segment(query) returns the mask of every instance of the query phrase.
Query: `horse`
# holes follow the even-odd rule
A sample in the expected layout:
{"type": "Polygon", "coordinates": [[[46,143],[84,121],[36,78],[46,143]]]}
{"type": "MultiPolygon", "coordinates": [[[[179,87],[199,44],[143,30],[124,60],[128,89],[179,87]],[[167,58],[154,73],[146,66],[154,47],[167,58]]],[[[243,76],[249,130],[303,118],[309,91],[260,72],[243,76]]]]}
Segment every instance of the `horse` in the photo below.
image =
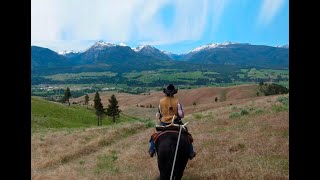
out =
{"type": "MultiPolygon", "coordinates": [[[[188,162],[189,158],[189,146],[193,141],[191,134],[189,134],[186,126],[188,123],[183,124],[182,122],[175,124],[175,114],[172,118],[171,124],[165,126],[159,125],[156,126],[156,130],[162,133],[156,133],[154,137],[157,156],[158,166],[159,172],[160,170],[160,175],[159,180],[166,180],[171,178],[178,180],[182,178],[184,170],[188,162]],[[177,146],[177,143],[179,143],[178,150],[176,150],[177,146]],[[173,165],[174,167],[173,174],[172,169],[173,165]],[[180,138],[178,137],[180,133],[180,138]],[[172,178],[171,175],[172,174],[172,178]]],[[[158,118],[159,113],[156,114],[157,120],[158,118]]]]}
{"type": "MultiPolygon", "coordinates": [[[[167,129],[162,131],[161,135],[158,136],[155,144],[157,156],[158,168],[160,172],[159,180],[169,180],[171,176],[172,167],[173,167],[175,153],[178,140],[179,132],[179,126],[174,127],[172,126],[167,129]]],[[[183,130],[180,136],[179,144],[177,152],[176,157],[172,179],[179,180],[182,178],[184,170],[186,166],[189,159],[189,151],[188,147],[189,147],[190,140],[184,130],[183,130]]]]}

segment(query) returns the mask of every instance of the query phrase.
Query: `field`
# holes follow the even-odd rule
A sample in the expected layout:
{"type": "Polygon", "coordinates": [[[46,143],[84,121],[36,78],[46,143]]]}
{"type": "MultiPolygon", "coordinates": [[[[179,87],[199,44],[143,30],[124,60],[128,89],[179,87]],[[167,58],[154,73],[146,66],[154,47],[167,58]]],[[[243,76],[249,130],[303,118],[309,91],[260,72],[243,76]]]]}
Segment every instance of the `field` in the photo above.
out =
{"type": "Polygon", "coordinates": [[[59,81],[75,80],[88,79],[100,78],[107,77],[112,77],[116,76],[116,73],[108,72],[83,72],[81,73],[74,73],[58,74],[50,76],[46,76],[44,77],[50,80],[59,81]]]}
{"type": "MultiPolygon", "coordinates": [[[[194,138],[194,145],[197,156],[189,162],[184,173],[183,179],[289,179],[289,134],[288,130],[289,118],[288,95],[256,96],[257,85],[242,85],[240,86],[209,88],[201,88],[178,91],[177,95],[183,103],[186,115],[183,121],[189,122],[188,127],[194,138]],[[213,98],[220,97],[223,93],[226,99],[222,101],[215,102],[213,98]]],[[[111,94],[115,94],[125,117],[122,121],[115,124],[108,124],[106,118],[102,127],[95,126],[96,121],[90,105],[88,110],[85,106],[80,105],[83,97],[72,99],[72,102],[80,102],[70,107],[36,98],[32,98],[32,119],[38,119],[47,114],[46,122],[58,121],[54,118],[69,122],[71,128],[61,128],[55,124],[48,126],[40,125],[33,121],[36,131],[32,131],[32,179],[155,179],[158,175],[156,158],[150,158],[147,152],[149,145],[148,141],[153,131],[156,108],[146,108],[146,105],[156,106],[163,93],[155,91],[145,95],[136,95],[113,92],[104,92],[100,94],[105,107],[111,94]],[[44,105],[51,108],[47,109],[39,107],[44,105]],[[62,114],[67,112],[67,116],[62,114]],[[80,112],[82,116],[77,116],[80,112]]],[[[91,101],[94,94],[89,94],[91,101]]]]}
{"type": "Polygon", "coordinates": [[[221,87],[245,84],[257,84],[260,82],[271,82],[279,84],[288,88],[289,86],[289,74],[288,70],[270,69],[245,68],[237,70],[216,71],[210,70],[203,70],[185,71],[177,69],[161,69],[146,71],[135,71],[120,73],[114,73],[110,71],[104,72],[94,72],[72,73],[58,74],[40,77],[33,77],[32,95],[46,97],[61,95],[63,90],[70,86],[74,92],[74,97],[78,97],[90,93],[98,91],[114,90],[135,94],[145,93],[153,90],[158,91],[165,85],[170,83],[178,85],[180,89],[191,89],[201,87],[221,87]],[[47,84],[55,88],[50,89],[42,86],[47,86],[47,84]]]}

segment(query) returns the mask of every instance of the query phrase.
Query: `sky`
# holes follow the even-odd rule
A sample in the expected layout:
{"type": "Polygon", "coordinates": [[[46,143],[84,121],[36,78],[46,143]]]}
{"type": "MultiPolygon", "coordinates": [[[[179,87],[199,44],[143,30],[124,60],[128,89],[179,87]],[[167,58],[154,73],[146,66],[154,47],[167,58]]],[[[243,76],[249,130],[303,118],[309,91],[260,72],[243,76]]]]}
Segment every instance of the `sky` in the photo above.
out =
{"type": "Polygon", "coordinates": [[[273,46],[289,44],[289,0],[115,0],[31,0],[31,45],[45,47],[58,52],[66,50],[84,51],[94,44],[95,42],[100,40],[116,44],[123,43],[133,48],[139,45],[151,45],[159,49],[178,54],[186,53],[199,46],[211,43],[222,43],[228,41],[232,42],[247,43],[258,45],[268,45],[273,46]]]}

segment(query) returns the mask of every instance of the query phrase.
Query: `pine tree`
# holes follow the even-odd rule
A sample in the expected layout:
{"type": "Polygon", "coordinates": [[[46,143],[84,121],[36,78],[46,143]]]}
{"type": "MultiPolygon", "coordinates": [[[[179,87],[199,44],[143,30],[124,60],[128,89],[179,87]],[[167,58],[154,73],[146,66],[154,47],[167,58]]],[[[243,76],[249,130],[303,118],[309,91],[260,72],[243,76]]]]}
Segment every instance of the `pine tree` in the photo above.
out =
{"type": "Polygon", "coordinates": [[[64,102],[68,102],[68,103],[70,107],[70,101],[69,100],[71,96],[71,93],[69,88],[68,86],[64,93],[64,102]]]}
{"type": "Polygon", "coordinates": [[[108,106],[106,110],[106,115],[111,116],[113,120],[114,123],[117,117],[118,119],[121,111],[119,108],[118,103],[118,102],[114,94],[113,94],[109,100],[108,99],[109,103],[108,106]]]}
{"type": "Polygon", "coordinates": [[[98,92],[96,92],[94,99],[94,107],[96,111],[95,113],[97,116],[98,122],[98,126],[101,125],[102,127],[102,117],[104,113],[104,109],[102,104],[101,101],[100,96],[98,92]]]}
{"type": "Polygon", "coordinates": [[[85,106],[86,104],[88,109],[88,107],[89,97],[87,93],[85,96],[85,106]]]}

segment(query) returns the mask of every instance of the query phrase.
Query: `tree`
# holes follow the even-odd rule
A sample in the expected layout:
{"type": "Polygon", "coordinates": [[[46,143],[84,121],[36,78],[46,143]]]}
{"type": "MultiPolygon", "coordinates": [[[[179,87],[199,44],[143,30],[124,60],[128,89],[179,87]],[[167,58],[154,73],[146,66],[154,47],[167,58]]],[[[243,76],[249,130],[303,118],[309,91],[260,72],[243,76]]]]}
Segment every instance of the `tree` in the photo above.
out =
{"type": "Polygon", "coordinates": [[[68,86],[64,93],[64,102],[68,102],[68,103],[70,107],[70,101],[69,100],[71,96],[71,93],[69,88],[68,86]]]}
{"type": "Polygon", "coordinates": [[[111,116],[113,120],[114,123],[117,117],[118,119],[119,117],[119,113],[120,115],[121,110],[119,109],[118,102],[114,94],[113,94],[109,100],[108,99],[109,103],[108,106],[106,110],[106,115],[111,116]]]}
{"type": "Polygon", "coordinates": [[[260,81],[259,84],[260,86],[264,85],[264,82],[260,81]]]}
{"type": "Polygon", "coordinates": [[[98,126],[101,125],[102,127],[102,117],[104,113],[104,109],[102,104],[101,101],[100,96],[98,92],[96,92],[94,99],[94,109],[96,110],[95,112],[96,116],[97,114],[98,126]]]}
{"type": "Polygon", "coordinates": [[[87,105],[87,109],[88,107],[89,97],[87,93],[85,96],[85,103],[84,101],[85,105],[87,105]]]}
{"type": "Polygon", "coordinates": [[[217,96],[216,98],[215,96],[215,102],[219,101],[218,100],[217,96]]]}

